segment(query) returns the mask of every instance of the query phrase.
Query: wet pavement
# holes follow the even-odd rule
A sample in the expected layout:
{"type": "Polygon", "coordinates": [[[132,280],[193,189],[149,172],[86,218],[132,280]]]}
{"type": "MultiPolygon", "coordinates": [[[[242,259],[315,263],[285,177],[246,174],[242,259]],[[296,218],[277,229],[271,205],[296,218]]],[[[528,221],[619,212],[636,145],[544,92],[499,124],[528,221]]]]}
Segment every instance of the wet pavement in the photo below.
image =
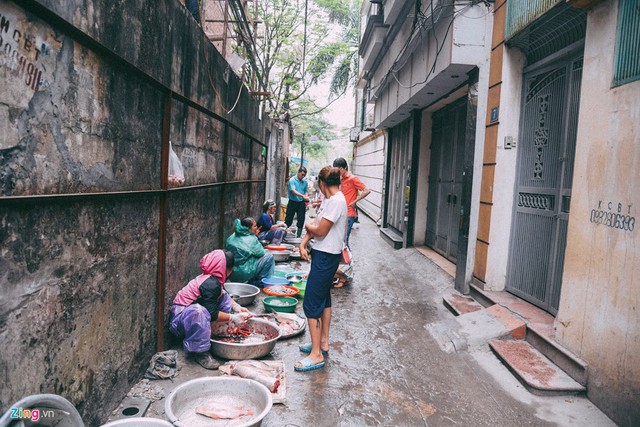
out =
{"type": "MultiPolygon", "coordinates": [[[[307,426],[610,426],[615,425],[586,398],[571,396],[544,397],[531,394],[518,382],[493,354],[485,342],[474,342],[464,350],[444,349],[433,332],[433,326],[457,328],[454,316],[442,305],[443,296],[453,289],[453,278],[413,248],[394,250],[380,238],[378,226],[365,217],[351,235],[355,275],[353,284],[332,291],[333,315],[330,352],[323,369],[302,373],[294,372],[293,364],[304,356],[297,347],[310,339],[307,334],[279,341],[268,359],[284,360],[286,367],[286,404],[275,404],[261,425],[268,427],[307,426]]],[[[180,384],[196,377],[221,375],[218,371],[207,371],[190,361],[180,352],[183,368],[174,380],[151,381],[150,385],[167,393],[180,384]]],[[[166,419],[163,411],[165,398],[151,404],[145,416],[166,419]]],[[[249,307],[255,313],[263,312],[262,302],[249,307]]],[[[302,315],[301,303],[296,311],[302,315]]]]}

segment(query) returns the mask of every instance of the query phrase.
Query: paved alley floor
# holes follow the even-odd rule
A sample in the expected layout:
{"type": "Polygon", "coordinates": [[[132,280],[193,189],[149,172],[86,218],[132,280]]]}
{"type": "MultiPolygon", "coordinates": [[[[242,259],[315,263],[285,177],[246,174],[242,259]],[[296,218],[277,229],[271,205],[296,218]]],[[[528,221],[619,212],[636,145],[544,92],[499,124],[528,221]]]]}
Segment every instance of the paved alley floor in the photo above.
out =
{"type": "MultiPolygon", "coordinates": [[[[454,316],[442,305],[442,296],[453,288],[453,278],[413,248],[394,250],[379,237],[379,228],[364,216],[359,227],[353,230],[351,238],[354,259],[355,279],[352,285],[332,291],[333,311],[330,354],[324,369],[303,373],[294,372],[293,364],[304,356],[298,350],[298,345],[309,340],[307,331],[301,336],[279,341],[269,359],[284,360],[286,365],[286,404],[275,404],[261,425],[268,427],[380,426],[614,426],[612,422],[586,398],[569,396],[543,397],[532,395],[517,381],[484,344],[473,345],[464,351],[444,351],[429,331],[429,325],[446,322],[454,316]]],[[[219,371],[207,371],[187,360],[175,381],[153,381],[153,385],[169,391],[185,381],[202,376],[218,376],[219,371]]],[[[163,412],[164,398],[151,404],[146,416],[166,419],[163,412]]],[[[262,304],[258,303],[249,309],[262,313],[262,304]]],[[[300,303],[298,313],[303,314],[300,303]]]]}

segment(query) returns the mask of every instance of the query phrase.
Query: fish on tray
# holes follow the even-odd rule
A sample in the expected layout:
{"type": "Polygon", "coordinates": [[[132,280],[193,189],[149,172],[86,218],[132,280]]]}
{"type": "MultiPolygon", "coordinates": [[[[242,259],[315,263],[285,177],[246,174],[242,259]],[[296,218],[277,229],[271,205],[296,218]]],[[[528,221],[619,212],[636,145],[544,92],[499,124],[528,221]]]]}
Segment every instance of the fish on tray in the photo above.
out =
{"type": "Polygon", "coordinates": [[[250,416],[255,414],[252,409],[241,406],[230,407],[228,403],[215,401],[210,401],[212,402],[205,403],[196,407],[195,410],[197,414],[203,415],[213,419],[236,419],[245,416],[250,416]]]}

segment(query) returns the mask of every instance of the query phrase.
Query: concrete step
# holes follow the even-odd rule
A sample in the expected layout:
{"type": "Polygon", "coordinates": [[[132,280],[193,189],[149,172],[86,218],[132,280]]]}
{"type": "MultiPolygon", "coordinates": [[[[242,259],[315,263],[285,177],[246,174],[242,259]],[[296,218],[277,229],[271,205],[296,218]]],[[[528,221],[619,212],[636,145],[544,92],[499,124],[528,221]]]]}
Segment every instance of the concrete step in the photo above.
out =
{"type": "Polygon", "coordinates": [[[496,302],[479,287],[471,282],[470,287],[470,296],[474,298],[478,303],[485,307],[488,307],[495,304],[496,302]]]}
{"type": "Polygon", "coordinates": [[[530,392],[537,395],[576,395],[586,393],[586,387],[578,383],[528,342],[524,340],[508,340],[496,339],[489,342],[490,347],[497,356],[530,392]]]}
{"type": "Polygon", "coordinates": [[[459,316],[468,313],[474,312],[483,309],[484,307],[471,297],[463,295],[457,292],[453,292],[450,296],[443,298],[443,303],[454,315],[459,316]]]}
{"type": "MultiPolygon", "coordinates": [[[[543,314],[534,316],[530,319],[526,320],[526,330],[524,339],[547,358],[579,384],[586,387],[588,374],[588,365],[578,357],[558,344],[553,338],[553,325],[548,323],[554,321],[545,318],[546,314],[541,309],[537,309],[543,314]]],[[[518,310],[524,310],[525,306],[530,306],[526,315],[531,316],[536,308],[523,301],[517,303],[507,302],[515,298],[513,296],[505,297],[507,293],[486,292],[478,286],[471,284],[470,289],[470,295],[479,303],[486,307],[505,304],[513,310],[524,315],[518,310]]]]}
{"type": "Polygon", "coordinates": [[[389,228],[380,228],[380,236],[395,249],[402,249],[404,242],[403,236],[393,230],[389,228]]]}
{"type": "Polygon", "coordinates": [[[556,342],[544,334],[538,332],[534,326],[527,325],[525,340],[560,368],[578,383],[583,386],[587,386],[588,365],[577,356],[561,346],[556,342]]]}

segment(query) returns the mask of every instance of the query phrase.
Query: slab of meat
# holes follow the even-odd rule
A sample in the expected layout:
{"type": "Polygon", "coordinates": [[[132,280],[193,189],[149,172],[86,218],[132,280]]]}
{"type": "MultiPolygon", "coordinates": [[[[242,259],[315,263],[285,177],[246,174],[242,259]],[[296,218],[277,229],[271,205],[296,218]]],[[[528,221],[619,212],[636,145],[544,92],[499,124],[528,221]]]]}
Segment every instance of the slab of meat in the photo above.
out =
{"type": "Polygon", "coordinates": [[[252,409],[242,406],[230,407],[227,403],[215,401],[211,401],[198,406],[195,409],[196,413],[206,416],[213,419],[234,419],[246,416],[254,415],[254,411],[252,409]]]}
{"type": "Polygon", "coordinates": [[[280,379],[272,377],[272,373],[258,367],[253,366],[249,365],[244,365],[238,364],[232,369],[232,374],[245,378],[254,380],[264,385],[269,389],[271,393],[277,393],[278,388],[280,385],[280,379]]]}

